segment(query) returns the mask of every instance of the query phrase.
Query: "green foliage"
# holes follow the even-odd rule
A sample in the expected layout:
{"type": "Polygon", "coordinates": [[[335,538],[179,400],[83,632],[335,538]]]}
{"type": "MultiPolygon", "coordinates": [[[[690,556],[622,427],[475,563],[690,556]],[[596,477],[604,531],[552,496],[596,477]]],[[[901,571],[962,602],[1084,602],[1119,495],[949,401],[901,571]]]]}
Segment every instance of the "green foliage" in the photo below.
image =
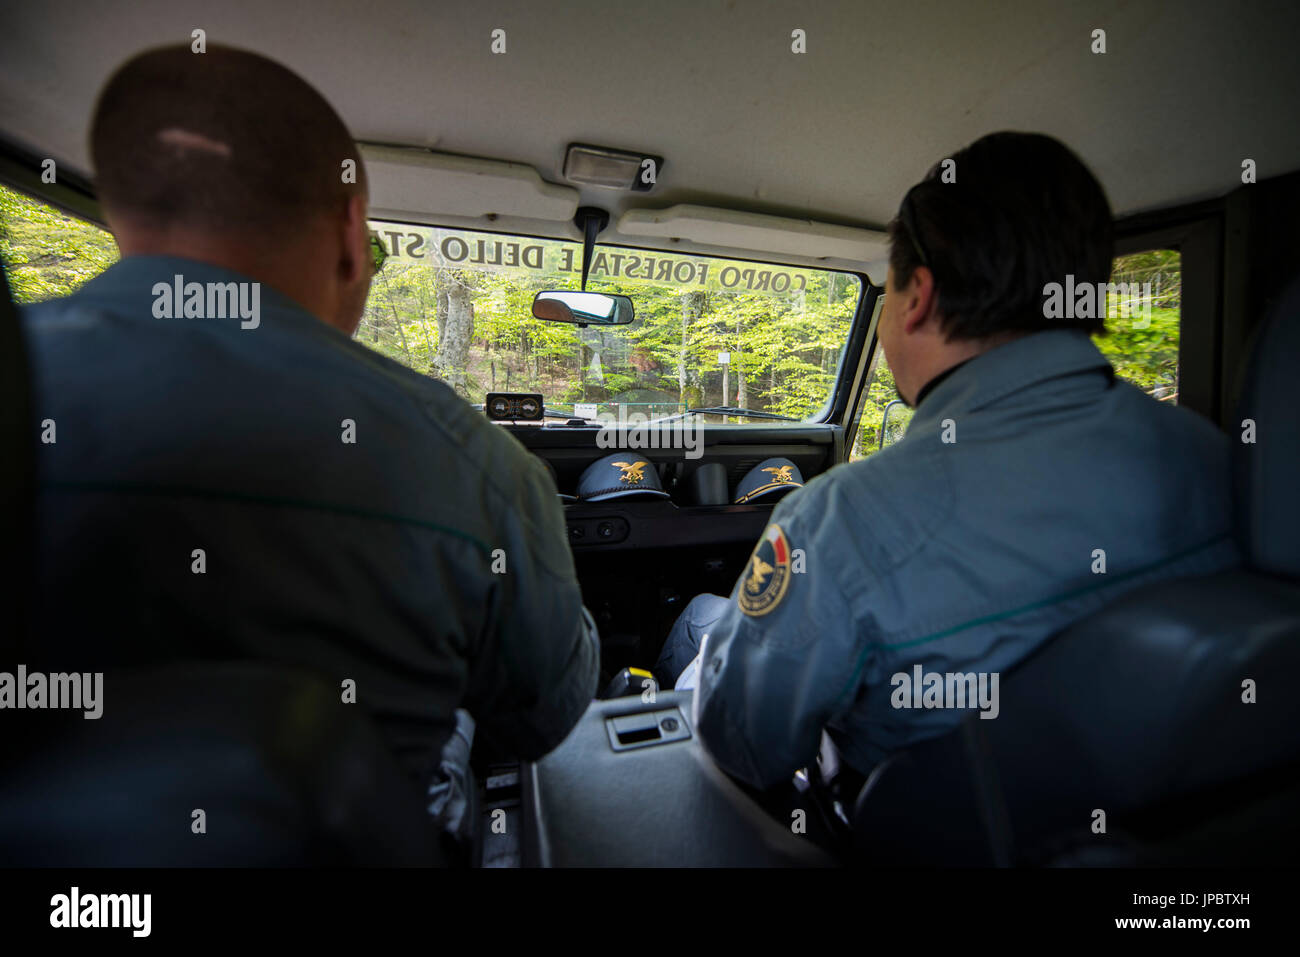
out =
{"type": "Polygon", "coordinates": [[[91,224],[63,214],[51,207],[0,185],[0,256],[4,261],[12,293],[17,303],[32,303],[68,295],[118,260],[117,246],[109,233],[91,224]]]}
{"type": "MultiPolygon", "coordinates": [[[[538,290],[557,286],[557,277],[505,271],[472,271],[392,257],[374,281],[357,340],[418,371],[435,375],[438,344],[438,300],[454,281],[469,286],[474,313],[474,333],[466,375],[468,393],[476,398],[488,390],[541,392],[549,405],[626,400],[621,396],[639,396],[658,414],[671,410],[670,396],[678,406],[737,405],[743,379],[744,407],[798,417],[816,414],[829,394],[860,293],[857,277],[806,269],[806,289],[778,294],[698,288],[624,278],[591,281],[592,290],[631,295],[638,316],[632,325],[596,331],[532,318],[531,301],[538,290]],[[718,353],[730,353],[726,396],[718,353]]],[[[35,302],[70,294],[119,258],[113,238],[102,229],[0,186],[0,249],[17,303],[35,302]]],[[[1177,400],[1181,265],[1178,251],[1157,250],[1116,258],[1112,281],[1150,283],[1154,304],[1149,318],[1112,316],[1097,344],[1121,376],[1160,399],[1177,400]]],[[[871,377],[853,452],[855,458],[875,451],[886,407],[897,398],[892,374],[882,354],[871,377]]],[[[897,405],[889,414],[890,439],[911,415],[897,405]]]]}
{"type": "MultiPolygon", "coordinates": [[[[592,278],[590,290],[631,296],[637,317],[630,326],[582,329],[532,318],[531,304],[536,292],[570,280],[552,275],[530,275],[522,270],[458,271],[459,276],[471,275],[474,330],[467,372],[476,387],[541,392],[549,405],[563,407],[575,402],[611,403],[627,393],[674,397],[675,407],[738,404],[742,380],[747,408],[804,418],[817,412],[827,399],[861,291],[857,277],[801,269],[805,289],[782,293],[710,290],[630,278],[592,278]],[[732,358],[726,376],[717,356],[726,351],[732,358]]],[[[420,262],[389,261],[373,285],[358,340],[420,371],[433,374],[437,340],[437,295],[450,281],[451,266],[430,258],[420,262]]],[[[714,276],[726,261],[714,260],[714,276]]]]}
{"type": "MultiPolygon", "coordinates": [[[[893,376],[883,352],[877,353],[875,373],[870,379],[853,451],[850,458],[855,459],[868,455],[880,448],[880,431],[886,407],[899,398],[893,376]]],[[[900,406],[895,406],[890,415],[890,438],[894,440],[894,423],[905,419],[910,422],[910,415],[904,416],[899,413],[900,406]]]]}
{"type": "Polygon", "coordinates": [[[1115,368],[1116,374],[1158,398],[1174,397],[1178,390],[1179,308],[1152,308],[1148,326],[1142,328],[1142,319],[1113,319],[1108,324],[1110,331],[1107,336],[1097,338],[1095,343],[1115,368]]]}

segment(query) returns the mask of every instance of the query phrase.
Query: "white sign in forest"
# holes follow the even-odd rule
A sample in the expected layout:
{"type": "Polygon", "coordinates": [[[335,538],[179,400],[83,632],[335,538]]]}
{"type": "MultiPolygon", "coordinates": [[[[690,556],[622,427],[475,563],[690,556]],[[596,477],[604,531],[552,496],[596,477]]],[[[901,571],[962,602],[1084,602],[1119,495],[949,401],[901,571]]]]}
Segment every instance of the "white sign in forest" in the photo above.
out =
{"type": "MultiPolygon", "coordinates": [[[[581,275],[581,248],[580,244],[515,238],[495,234],[436,229],[394,228],[394,224],[370,223],[391,255],[398,260],[424,262],[434,268],[518,272],[534,276],[553,277],[566,285],[581,275]]],[[[669,255],[617,247],[596,248],[589,273],[591,279],[617,279],[714,290],[780,293],[804,291],[814,273],[807,270],[767,266],[758,263],[669,255]]]]}

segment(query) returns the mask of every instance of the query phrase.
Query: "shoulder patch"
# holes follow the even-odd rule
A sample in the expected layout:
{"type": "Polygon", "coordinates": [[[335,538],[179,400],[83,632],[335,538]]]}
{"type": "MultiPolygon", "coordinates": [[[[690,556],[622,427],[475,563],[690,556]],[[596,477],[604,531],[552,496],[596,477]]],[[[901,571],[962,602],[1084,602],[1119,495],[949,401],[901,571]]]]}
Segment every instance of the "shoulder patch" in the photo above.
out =
{"type": "Polygon", "coordinates": [[[783,531],[778,525],[773,524],[766,529],[755,548],[743,574],[738,597],[739,609],[747,615],[756,617],[768,614],[783,600],[790,584],[790,567],[791,549],[783,531]]]}

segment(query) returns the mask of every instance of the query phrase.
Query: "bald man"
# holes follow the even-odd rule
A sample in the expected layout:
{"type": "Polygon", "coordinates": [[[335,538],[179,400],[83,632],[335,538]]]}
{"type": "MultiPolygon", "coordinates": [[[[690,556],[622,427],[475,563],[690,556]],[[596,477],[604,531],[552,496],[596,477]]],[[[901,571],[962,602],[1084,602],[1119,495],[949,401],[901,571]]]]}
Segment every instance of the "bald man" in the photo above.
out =
{"type": "Polygon", "coordinates": [[[340,699],[371,712],[414,777],[428,785],[456,734],[458,708],[476,719],[479,739],[496,752],[536,759],[562,740],[592,699],[598,676],[598,637],[580,598],[554,483],[542,463],[445,387],[353,342],[375,268],[366,223],[367,189],[363,160],[340,118],[306,81],[265,57],[231,49],[170,47],[139,54],[111,76],[98,101],[90,137],[99,201],[124,258],[74,296],[25,309],[40,419],[54,420],[58,441],[41,446],[38,567],[43,657],[52,670],[90,671],[178,659],[264,659],[321,672],[340,684],[340,699]]]}

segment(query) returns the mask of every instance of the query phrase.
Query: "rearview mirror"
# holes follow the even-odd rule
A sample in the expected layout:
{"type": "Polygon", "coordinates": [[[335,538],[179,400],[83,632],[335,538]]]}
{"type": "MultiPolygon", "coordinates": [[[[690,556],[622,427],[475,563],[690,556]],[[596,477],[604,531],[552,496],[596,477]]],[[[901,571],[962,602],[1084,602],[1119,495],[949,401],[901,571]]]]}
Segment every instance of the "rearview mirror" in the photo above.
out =
{"type": "Polygon", "coordinates": [[[537,294],[532,305],[533,316],[542,320],[575,323],[581,325],[620,325],[632,323],[634,316],[632,300],[627,296],[565,290],[545,290],[537,294]]]}

